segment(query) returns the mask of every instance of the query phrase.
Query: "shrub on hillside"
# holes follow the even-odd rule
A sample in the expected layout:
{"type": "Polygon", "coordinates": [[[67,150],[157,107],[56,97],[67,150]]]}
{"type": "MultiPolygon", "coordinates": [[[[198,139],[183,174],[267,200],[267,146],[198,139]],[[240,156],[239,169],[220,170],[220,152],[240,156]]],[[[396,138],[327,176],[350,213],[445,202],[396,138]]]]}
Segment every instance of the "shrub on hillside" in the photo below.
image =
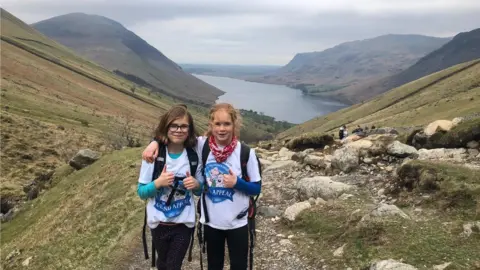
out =
{"type": "Polygon", "coordinates": [[[304,150],[310,148],[319,149],[323,149],[326,145],[330,145],[334,143],[334,139],[331,135],[311,133],[307,133],[294,138],[287,142],[285,146],[291,150],[304,150]]]}

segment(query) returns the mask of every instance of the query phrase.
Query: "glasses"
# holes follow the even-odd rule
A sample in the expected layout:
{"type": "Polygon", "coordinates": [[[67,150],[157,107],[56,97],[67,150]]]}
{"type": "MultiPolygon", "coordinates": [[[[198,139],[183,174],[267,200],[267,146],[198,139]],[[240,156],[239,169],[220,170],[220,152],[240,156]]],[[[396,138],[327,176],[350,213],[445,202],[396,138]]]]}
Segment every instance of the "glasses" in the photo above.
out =
{"type": "Polygon", "coordinates": [[[174,132],[178,130],[179,129],[183,132],[184,132],[188,131],[189,127],[189,125],[183,125],[171,124],[169,127],[169,131],[174,132]]]}

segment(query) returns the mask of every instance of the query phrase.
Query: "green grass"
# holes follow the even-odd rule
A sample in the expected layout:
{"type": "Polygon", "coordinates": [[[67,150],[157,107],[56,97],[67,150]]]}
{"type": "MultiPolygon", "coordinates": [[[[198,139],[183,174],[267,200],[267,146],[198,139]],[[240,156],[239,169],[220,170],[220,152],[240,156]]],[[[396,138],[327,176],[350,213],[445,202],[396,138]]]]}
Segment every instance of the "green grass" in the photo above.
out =
{"type": "Polygon", "coordinates": [[[451,212],[464,218],[475,220],[480,219],[480,170],[473,170],[460,165],[449,164],[444,162],[438,162],[413,160],[406,163],[398,169],[397,173],[399,177],[396,182],[400,197],[399,203],[406,204],[411,203],[412,198],[419,197],[423,194],[429,194],[428,198],[422,200],[425,206],[444,212],[451,212]]]}
{"type": "Polygon", "coordinates": [[[339,127],[344,124],[352,128],[356,125],[381,127],[385,126],[394,127],[424,125],[439,119],[451,119],[455,117],[477,113],[480,106],[480,60],[475,60],[466,63],[460,64],[417,80],[386,92],[370,100],[363,102],[324,116],[318,117],[280,133],[277,138],[282,139],[299,135],[306,132],[327,133],[336,132],[339,127]]]}
{"type": "Polygon", "coordinates": [[[128,241],[141,231],[141,225],[143,221],[144,204],[136,194],[136,186],[140,161],[140,149],[130,149],[123,151],[118,151],[104,157],[92,165],[82,170],[68,173],[68,169],[64,168],[58,171],[59,175],[69,175],[62,179],[58,179],[58,183],[40,198],[27,203],[24,209],[13,221],[3,224],[1,233],[2,267],[9,269],[21,268],[21,262],[32,255],[31,263],[37,269],[103,269],[114,268],[115,260],[119,258],[119,250],[129,245],[128,241]],[[22,250],[21,254],[10,261],[5,261],[5,257],[15,249],[22,250]]]}
{"type": "Polygon", "coordinates": [[[294,239],[299,251],[307,257],[314,264],[323,259],[333,269],[342,269],[349,267],[356,269],[367,269],[374,260],[391,259],[401,260],[420,269],[430,269],[435,265],[447,262],[452,262],[451,269],[472,269],[480,256],[478,245],[480,234],[475,232],[468,238],[460,237],[463,221],[453,215],[437,214],[428,219],[408,220],[397,218],[370,221],[361,225],[358,223],[362,215],[367,213],[364,200],[354,200],[348,203],[339,201],[327,206],[303,212],[295,222],[286,225],[290,230],[305,234],[294,239]],[[334,257],[332,251],[346,243],[343,257],[334,257]],[[361,212],[351,216],[353,211],[360,208],[361,212]]]}

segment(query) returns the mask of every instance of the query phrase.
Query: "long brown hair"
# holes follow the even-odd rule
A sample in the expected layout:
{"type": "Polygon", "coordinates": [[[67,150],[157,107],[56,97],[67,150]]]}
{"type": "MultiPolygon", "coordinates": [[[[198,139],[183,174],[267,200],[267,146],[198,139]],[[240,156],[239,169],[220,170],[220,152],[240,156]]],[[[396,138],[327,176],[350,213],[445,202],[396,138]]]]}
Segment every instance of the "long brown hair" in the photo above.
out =
{"type": "Polygon", "coordinates": [[[208,129],[206,133],[207,138],[208,137],[212,135],[212,126],[214,119],[214,114],[218,111],[223,110],[229,114],[230,116],[234,126],[233,130],[236,137],[239,138],[242,125],[242,118],[240,112],[234,108],[231,104],[227,103],[219,103],[212,106],[209,115],[209,122],[208,129]]]}
{"type": "Polygon", "coordinates": [[[184,143],[184,147],[190,147],[192,148],[196,146],[197,142],[197,137],[196,139],[197,133],[194,124],[192,115],[188,112],[186,104],[176,104],[165,113],[161,116],[160,121],[155,131],[155,137],[161,142],[168,143],[168,129],[172,122],[180,118],[187,116],[189,125],[188,136],[184,143]]]}

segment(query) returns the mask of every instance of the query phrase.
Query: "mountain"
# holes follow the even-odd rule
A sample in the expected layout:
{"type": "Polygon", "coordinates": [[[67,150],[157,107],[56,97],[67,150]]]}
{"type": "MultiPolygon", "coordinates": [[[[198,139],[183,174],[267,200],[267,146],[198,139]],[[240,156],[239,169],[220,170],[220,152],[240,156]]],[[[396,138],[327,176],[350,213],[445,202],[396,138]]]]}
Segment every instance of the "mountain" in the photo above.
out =
{"type": "Polygon", "coordinates": [[[80,55],[103,66],[108,69],[133,81],[137,84],[152,88],[157,91],[191,102],[197,102],[211,104],[224,92],[208,84],[185,72],[175,63],[155,48],[117,22],[101,16],[78,13],[71,13],[41,21],[32,25],[36,29],[50,38],[72,49],[80,55]]]}
{"type": "Polygon", "coordinates": [[[358,125],[365,127],[402,127],[409,128],[424,125],[439,119],[452,119],[459,116],[478,115],[480,106],[480,59],[456,65],[383,93],[365,102],[357,104],[330,114],[315,118],[304,123],[293,127],[279,134],[277,138],[283,140],[306,133],[318,134],[327,133],[337,133],[339,127],[345,124],[350,131],[358,125]]]}
{"type": "Polygon", "coordinates": [[[332,48],[319,52],[299,53],[285,66],[275,71],[260,77],[249,78],[253,81],[287,85],[304,90],[307,94],[321,94],[333,91],[368,80],[376,79],[395,74],[411,66],[419,59],[432,51],[437,49],[450,40],[449,38],[440,38],[417,35],[384,35],[375,38],[343,43],[332,48]]]}
{"type": "Polygon", "coordinates": [[[379,80],[372,81],[361,84],[348,87],[333,93],[335,95],[340,95],[345,99],[354,103],[362,101],[389,90],[420,78],[433,73],[461,63],[480,58],[480,28],[471,31],[458,34],[450,41],[438,49],[428,54],[413,65],[407,69],[397,74],[383,78],[379,80]]]}

